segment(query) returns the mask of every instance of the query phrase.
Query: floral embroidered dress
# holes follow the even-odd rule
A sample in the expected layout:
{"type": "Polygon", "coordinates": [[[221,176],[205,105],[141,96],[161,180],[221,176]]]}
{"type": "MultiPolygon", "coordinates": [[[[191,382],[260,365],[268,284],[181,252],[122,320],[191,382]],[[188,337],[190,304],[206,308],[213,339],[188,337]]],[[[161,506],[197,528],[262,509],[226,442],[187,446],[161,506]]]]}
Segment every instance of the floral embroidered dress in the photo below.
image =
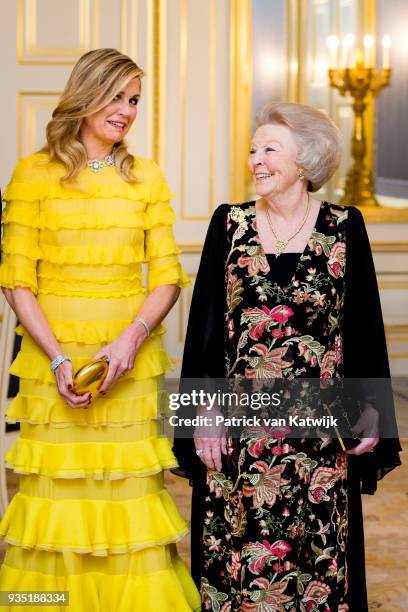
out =
{"type": "MultiPolygon", "coordinates": [[[[361,514],[360,477],[366,492],[374,492],[376,480],[398,464],[398,442],[370,455],[369,464],[358,473],[356,463],[318,437],[290,438],[290,430],[255,428],[242,430],[230,459],[224,457],[222,472],[207,470],[194,455],[194,447],[188,441],[176,438],[174,448],[181,466],[193,485],[192,528],[192,572],[201,591],[203,609],[219,611],[282,612],[367,611],[361,514]],[[354,582],[350,581],[350,545],[354,582]],[[353,506],[352,522],[348,513],[353,506]]],[[[299,378],[340,379],[344,376],[368,376],[358,357],[356,334],[349,334],[356,304],[347,302],[346,276],[348,272],[352,299],[359,289],[372,298],[365,316],[378,329],[369,376],[387,376],[388,365],[374,270],[362,218],[357,209],[322,203],[315,226],[303,254],[265,255],[258,236],[254,201],[237,206],[221,205],[215,213],[208,232],[195,287],[187,332],[182,374],[186,378],[246,377],[261,384],[263,380],[287,380],[299,378]],[[343,341],[347,325],[347,365],[344,360],[343,341]],[[353,258],[349,267],[348,248],[353,258]]],[[[371,336],[363,330],[360,337],[369,345],[371,336]]]]}
{"type": "MultiPolygon", "coordinates": [[[[39,591],[69,591],[69,608],[76,612],[148,610],[186,611],[200,607],[198,594],[185,565],[177,554],[175,543],[187,533],[187,525],[164,486],[163,471],[177,464],[167,439],[161,435],[159,401],[162,376],[171,363],[162,345],[163,326],[158,326],[139,349],[133,369],[112,387],[106,397],[97,397],[88,409],[68,407],[59,395],[47,356],[23,329],[22,347],[9,371],[20,378],[20,391],[7,408],[6,421],[20,424],[20,436],[5,457],[6,465],[20,475],[20,486],[1,521],[0,531],[9,545],[0,574],[0,590],[39,591]]],[[[6,190],[0,276],[1,287],[29,287],[35,295],[65,353],[72,357],[74,372],[123,331],[137,314],[148,292],[163,284],[187,285],[189,280],[181,266],[172,229],[175,217],[168,200],[172,195],[157,165],[148,159],[136,158],[134,168],[137,184],[127,184],[112,166],[95,175],[88,167],[78,177],[80,189],[60,186],[64,168],[44,154],[34,154],[19,163],[6,190]],[[148,278],[144,286],[141,263],[147,262],[148,278]]]]}
{"type": "MultiPolygon", "coordinates": [[[[347,536],[347,456],[342,453],[320,451],[321,441],[314,439],[289,439],[291,433],[260,428],[242,431],[234,462],[230,462],[225,474],[209,471],[207,478],[208,491],[203,532],[204,564],[201,588],[204,608],[262,612],[269,610],[346,610],[347,574],[345,555],[347,536]]],[[[296,257],[294,274],[284,287],[274,282],[271,267],[281,265],[282,259],[265,256],[256,230],[255,205],[231,207],[227,222],[227,231],[231,239],[226,265],[227,305],[225,320],[228,333],[226,360],[227,376],[239,375],[257,379],[304,377],[332,377],[341,375],[341,311],[344,288],[345,245],[343,231],[347,212],[340,208],[323,204],[314,230],[304,253],[296,257]]]]}

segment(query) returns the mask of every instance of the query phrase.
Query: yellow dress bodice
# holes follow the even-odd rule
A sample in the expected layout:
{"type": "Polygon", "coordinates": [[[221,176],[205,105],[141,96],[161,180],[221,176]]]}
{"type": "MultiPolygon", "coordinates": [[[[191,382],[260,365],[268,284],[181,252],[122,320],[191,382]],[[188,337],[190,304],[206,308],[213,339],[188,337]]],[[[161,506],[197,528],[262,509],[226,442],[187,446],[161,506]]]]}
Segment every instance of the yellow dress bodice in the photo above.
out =
{"type": "Polygon", "coordinates": [[[84,342],[111,341],[132,320],[143,302],[146,293],[163,284],[187,285],[189,281],[178,260],[179,252],[173,234],[174,213],[169,203],[172,194],[156,164],[150,160],[137,158],[134,165],[137,184],[126,183],[114,167],[107,167],[97,174],[86,168],[79,175],[77,188],[61,187],[60,180],[64,172],[60,164],[50,161],[47,154],[34,154],[20,162],[4,195],[6,206],[3,216],[4,232],[2,245],[3,257],[0,267],[0,285],[12,288],[19,285],[30,287],[36,294],[59,340],[84,342]],[[147,264],[147,279],[145,283],[142,271],[142,263],[147,264]]]}

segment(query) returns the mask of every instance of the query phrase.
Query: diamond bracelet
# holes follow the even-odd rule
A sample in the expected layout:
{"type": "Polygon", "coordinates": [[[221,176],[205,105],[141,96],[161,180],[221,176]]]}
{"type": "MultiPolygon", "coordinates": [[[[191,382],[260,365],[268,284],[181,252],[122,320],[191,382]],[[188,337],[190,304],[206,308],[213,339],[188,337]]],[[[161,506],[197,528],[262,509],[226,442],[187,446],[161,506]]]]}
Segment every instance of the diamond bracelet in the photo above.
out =
{"type": "Polygon", "coordinates": [[[55,357],[51,362],[50,367],[51,371],[55,376],[55,372],[59,365],[60,365],[66,361],[70,361],[71,363],[71,359],[70,357],[66,355],[60,354],[55,357]]]}
{"type": "Polygon", "coordinates": [[[150,329],[148,324],[147,323],[143,318],[140,317],[135,320],[135,323],[140,323],[144,328],[146,332],[147,337],[149,337],[150,333],[150,329]]]}

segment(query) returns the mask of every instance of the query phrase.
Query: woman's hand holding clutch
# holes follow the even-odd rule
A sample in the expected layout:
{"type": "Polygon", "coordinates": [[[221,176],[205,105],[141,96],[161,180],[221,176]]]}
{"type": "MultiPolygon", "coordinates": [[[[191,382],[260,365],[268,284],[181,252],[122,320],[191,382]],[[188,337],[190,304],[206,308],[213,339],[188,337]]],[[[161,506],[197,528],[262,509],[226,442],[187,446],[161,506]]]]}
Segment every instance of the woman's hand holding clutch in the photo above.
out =
{"type": "Polygon", "coordinates": [[[94,357],[95,360],[103,357],[108,357],[109,361],[109,371],[99,391],[104,396],[110,387],[122,376],[129,370],[133,368],[137,352],[140,346],[147,337],[147,333],[142,325],[131,325],[123,331],[121,335],[103,348],[94,357]]]}
{"type": "Polygon", "coordinates": [[[55,373],[56,382],[57,384],[59,393],[64,400],[66,404],[74,408],[87,408],[92,399],[91,393],[87,393],[82,395],[78,395],[73,392],[73,378],[72,363],[67,360],[62,363],[56,368],[55,373]]]}
{"type": "Polygon", "coordinates": [[[353,433],[360,434],[361,443],[346,452],[351,455],[360,455],[369,452],[373,452],[374,448],[379,443],[379,413],[372,405],[366,404],[365,408],[355,425],[353,427],[353,433]]]}

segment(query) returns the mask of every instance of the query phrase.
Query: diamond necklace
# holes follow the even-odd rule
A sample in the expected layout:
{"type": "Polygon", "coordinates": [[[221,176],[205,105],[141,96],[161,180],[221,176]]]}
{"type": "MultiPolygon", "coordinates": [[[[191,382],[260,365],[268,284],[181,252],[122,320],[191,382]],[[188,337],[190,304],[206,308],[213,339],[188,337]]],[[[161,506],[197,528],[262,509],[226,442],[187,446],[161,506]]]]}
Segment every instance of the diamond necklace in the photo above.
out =
{"type": "Polygon", "coordinates": [[[272,223],[269,212],[269,208],[268,204],[264,205],[266,206],[265,210],[269,226],[275,238],[276,242],[276,254],[277,258],[280,254],[282,254],[289,242],[300,232],[304,225],[308,217],[310,209],[311,203],[310,198],[310,194],[308,191],[308,200],[306,212],[304,217],[301,223],[294,233],[286,240],[279,239],[276,231],[272,223]]]}
{"type": "Polygon", "coordinates": [[[106,156],[103,160],[99,160],[93,159],[87,161],[87,165],[93,172],[97,173],[103,168],[109,166],[113,166],[115,163],[114,153],[112,152],[106,156]]]}

